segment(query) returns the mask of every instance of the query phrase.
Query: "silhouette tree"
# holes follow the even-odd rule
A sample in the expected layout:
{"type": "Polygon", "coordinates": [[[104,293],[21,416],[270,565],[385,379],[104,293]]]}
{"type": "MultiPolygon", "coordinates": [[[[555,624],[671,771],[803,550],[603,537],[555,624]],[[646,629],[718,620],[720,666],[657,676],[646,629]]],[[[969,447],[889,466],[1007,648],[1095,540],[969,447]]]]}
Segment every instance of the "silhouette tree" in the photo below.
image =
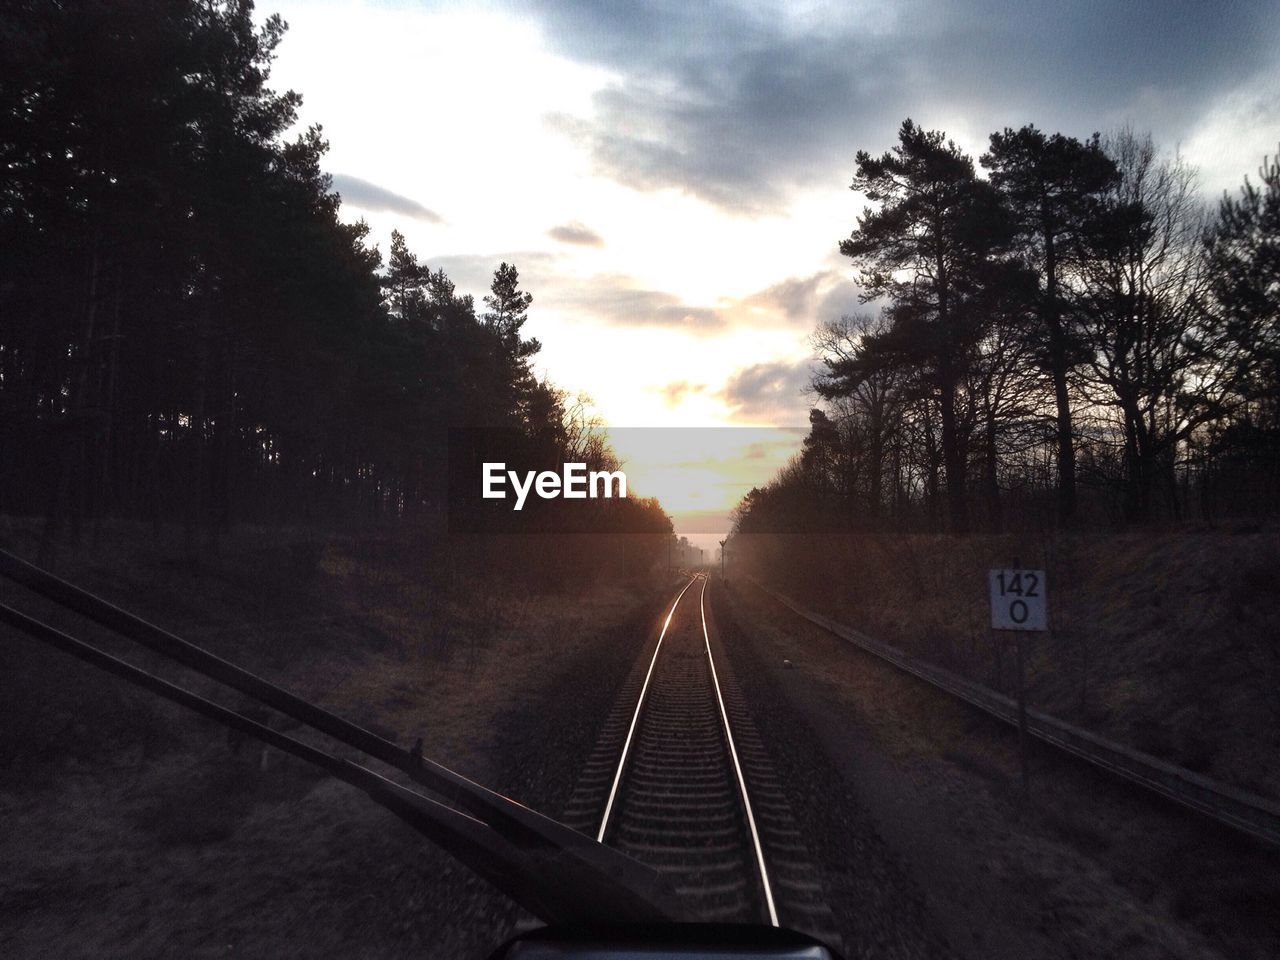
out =
{"type": "Polygon", "coordinates": [[[385,292],[385,302],[388,312],[409,327],[420,327],[427,320],[427,300],[426,287],[430,274],[429,269],[419,263],[417,258],[408,248],[403,234],[398,230],[392,230],[387,268],[382,280],[382,285],[385,292]]]}
{"type": "MultiPolygon", "coordinates": [[[[1280,488],[1280,154],[1275,158],[1264,158],[1256,185],[1246,178],[1238,196],[1223,195],[1216,218],[1205,233],[1204,242],[1209,274],[1210,306],[1218,331],[1237,351],[1240,396],[1231,419],[1212,425],[1202,444],[1216,474],[1230,473],[1233,487],[1254,503],[1276,504],[1276,490],[1280,488]]],[[[1203,476],[1205,511],[1212,510],[1209,488],[1219,479],[1203,476]]]]}
{"type": "Polygon", "coordinates": [[[813,380],[818,395],[834,404],[838,423],[852,435],[848,443],[856,450],[848,465],[849,471],[860,471],[865,477],[864,512],[873,523],[885,514],[884,493],[886,473],[897,507],[897,493],[902,481],[902,416],[907,395],[912,391],[906,380],[912,375],[891,355],[883,355],[878,348],[885,329],[883,320],[872,316],[844,317],[820,327],[812,341],[824,368],[813,380]]]}
{"type": "Polygon", "coordinates": [[[1273,413],[1280,405],[1280,277],[1280,157],[1265,158],[1259,172],[1260,186],[1246,179],[1238,197],[1223,196],[1216,220],[1207,230],[1204,236],[1213,309],[1233,342],[1243,345],[1250,375],[1249,395],[1269,402],[1273,413]]]}
{"type": "MultiPolygon", "coordinates": [[[[537,386],[529,371],[529,359],[541,350],[541,344],[535,339],[522,339],[521,331],[528,318],[528,312],[533,300],[532,295],[520,290],[518,270],[515,265],[502,262],[494,273],[489,293],[482,299],[488,310],[480,317],[486,326],[496,337],[501,382],[510,388],[506,401],[514,408],[546,400],[537,396],[537,386]]],[[[526,410],[527,414],[534,415],[532,410],[526,410]]]]}
{"type": "Polygon", "coordinates": [[[1126,474],[1125,511],[1133,521],[1151,518],[1156,493],[1164,492],[1175,511],[1174,468],[1179,446],[1203,423],[1222,413],[1235,385],[1235,364],[1217,350],[1226,346],[1204,308],[1207,276],[1199,242],[1205,225],[1205,212],[1197,196],[1195,171],[1179,159],[1160,159],[1151,138],[1123,130],[1103,144],[1119,169],[1119,177],[1105,196],[1105,211],[1088,240],[1090,256],[1084,258],[1078,324],[1091,353],[1087,373],[1090,400],[1119,412],[1126,474]]]}
{"type": "MultiPolygon", "coordinates": [[[[11,514],[45,514],[48,545],[107,515],[183,523],[192,558],[235,522],[332,524],[412,520],[430,526],[443,520],[446,432],[450,426],[504,426],[531,438],[539,466],[550,466],[570,445],[562,392],[529,372],[538,344],[520,335],[532,297],[520,291],[514,265],[499,268],[485,319],[442,271],[428,269],[395,231],[386,270],[365,223],[344,224],[322,160],[328,147],[318,126],[286,140],[302,98],[269,87],[270,64],[286,28],[277,16],[257,24],[248,0],[31,0],[0,11],[0,329],[0,509],[11,514]]],[[[636,505],[637,516],[657,530],[660,517],[636,505]]]]}
{"type": "Polygon", "coordinates": [[[995,261],[1011,237],[1011,226],[992,187],[975,176],[973,161],[940,132],[922,130],[909,119],[900,128],[897,147],[875,159],[863,150],[857,154],[857,169],[851,188],[880,206],[862,212],[852,235],[840,244],[840,252],[854,260],[866,301],[887,296],[892,326],[881,338],[883,348],[920,365],[938,406],[950,528],[961,533],[969,528],[965,489],[969,438],[959,395],[982,332],[985,301],[992,297],[995,261]]]}
{"type": "MultiPolygon", "coordinates": [[[[880,206],[866,212],[841,250],[856,260],[866,299],[881,302],[881,313],[821,324],[811,340],[821,363],[812,383],[821,400],[801,450],[770,482],[746,495],[732,515],[737,533],[825,532],[867,529],[963,529],[955,520],[955,497],[967,495],[967,520],[988,530],[1065,521],[1074,509],[1077,520],[1177,518],[1197,497],[1205,519],[1221,508],[1244,517],[1276,512],[1280,475],[1280,161],[1265,160],[1258,182],[1223,200],[1211,225],[1197,197],[1194,170],[1176,158],[1161,158],[1149,138],[1127,133],[1082,142],[1028,128],[996,134],[983,161],[992,172],[991,194],[969,182],[967,159],[937,133],[925,134],[908,121],[894,150],[876,160],[861,152],[855,186],[880,206]],[[1077,460],[1076,508],[1066,499],[1067,455],[1077,460]],[[956,455],[977,482],[955,483],[956,455]],[[945,487],[949,519],[942,523],[937,510],[945,487]]],[[[796,548],[779,539],[758,548],[770,564],[794,565],[796,548]]]]}
{"type": "Polygon", "coordinates": [[[1084,360],[1082,345],[1069,324],[1070,311],[1064,307],[1064,277],[1078,260],[1081,242],[1098,213],[1102,194],[1118,177],[1114,162],[1102,151],[1098,134],[1084,142],[1058,134],[1048,136],[1030,124],[1016,131],[1008,128],[990,137],[990,150],[980,158],[982,165],[991,171],[991,183],[1000,191],[1013,218],[1024,260],[1040,279],[1035,303],[1036,327],[1031,332],[1036,358],[1052,382],[1056,417],[1058,516],[1061,523],[1070,524],[1076,512],[1075,442],[1068,375],[1084,360]]]}

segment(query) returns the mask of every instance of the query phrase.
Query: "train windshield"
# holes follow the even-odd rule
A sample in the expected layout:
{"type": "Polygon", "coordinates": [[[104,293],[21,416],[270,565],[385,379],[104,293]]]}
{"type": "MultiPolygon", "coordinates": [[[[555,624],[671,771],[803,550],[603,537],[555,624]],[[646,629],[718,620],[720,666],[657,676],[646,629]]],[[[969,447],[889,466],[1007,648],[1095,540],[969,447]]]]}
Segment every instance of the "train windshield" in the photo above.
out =
{"type": "Polygon", "coordinates": [[[861,958],[1272,958],[1280,955],[1280,77],[1280,6],[1260,2],[1083,4],[936,0],[599,4],[549,0],[25,0],[0,7],[0,954],[6,957],[861,958]]]}

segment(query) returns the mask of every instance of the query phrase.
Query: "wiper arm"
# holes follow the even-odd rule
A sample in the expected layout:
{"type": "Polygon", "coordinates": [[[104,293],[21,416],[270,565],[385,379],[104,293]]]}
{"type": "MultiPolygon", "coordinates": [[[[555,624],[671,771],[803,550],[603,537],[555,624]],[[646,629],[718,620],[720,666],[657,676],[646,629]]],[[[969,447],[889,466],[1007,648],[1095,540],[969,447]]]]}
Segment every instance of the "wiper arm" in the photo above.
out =
{"type": "Polygon", "coordinates": [[[299,697],[234,664],[6,552],[0,550],[0,573],[37,593],[393,767],[468,812],[470,816],[405,789],[362,766],[336,758],[163,680],[8,607],[0,606],[0,619],[77,657],[316,764],[361,789],[441,845],[521,903],[540,902],[530,910],[548,921],[561,922],[563,917],[642,923],[685,919],[685,909],[665,881],[650,868],[567,827],[299,697]],[[516,879],[498,869],[498,861],[510,861],[516,879]],[[477,832],[469,824],[477,824],[488,832],[477,832]],[[559,894],[537,889],[553,886],[559,894]]]}
{"type": "Polygon", "coordinates": [[[482,822],[409,790],[352,761],[338,758],[172,683],[0,603],[0,620],[47,644],[114,675],[238,731],[245,732],[282,751],[309,762],[337,778],[356,787],[449,852],[535,914],[558,919],[569,914],[585,920],[582,909],[556,895],[556,888],[535,872],[525,853],[482,822]]]}

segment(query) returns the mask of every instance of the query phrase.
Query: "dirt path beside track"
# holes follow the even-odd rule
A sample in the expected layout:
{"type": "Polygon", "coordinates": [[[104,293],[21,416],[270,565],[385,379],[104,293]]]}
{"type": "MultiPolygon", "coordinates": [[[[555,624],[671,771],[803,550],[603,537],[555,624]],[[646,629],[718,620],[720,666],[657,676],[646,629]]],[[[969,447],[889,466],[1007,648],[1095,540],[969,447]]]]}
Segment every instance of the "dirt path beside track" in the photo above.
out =
{"type": "MultiPolygon", "coordinates": [[[[1280,953],[1280,925],[1273,908],[1280,899],[1280,856],[1073,762],[1039,750],[1033,756],[1032,802],[1021,803],[1015,738],[1001,726],[795,616],[751,586],[733,584],[721,620],[734,635],[734,657],[755,667],[740,670],[753,697],[772,702],[770,731],[776,751],[794,751],[807,740],[817,745],[923,897],[923,911],[958,955],[976,958],[1167,957],[1272,957],[1280,953]]],[[[839,838],[812,838],[817,846],[839,838]]]]}

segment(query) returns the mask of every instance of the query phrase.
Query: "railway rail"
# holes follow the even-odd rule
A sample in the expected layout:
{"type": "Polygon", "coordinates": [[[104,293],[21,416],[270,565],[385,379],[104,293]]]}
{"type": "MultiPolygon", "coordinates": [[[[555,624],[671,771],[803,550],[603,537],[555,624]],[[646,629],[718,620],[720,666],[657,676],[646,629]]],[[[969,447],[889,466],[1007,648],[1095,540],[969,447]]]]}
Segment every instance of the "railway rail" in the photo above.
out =
{"type": "Polygon", "coordinates": [[[644,668],[624,689],[566,813],[567,822],[663,874],[699,921],[781,923],[832,942],[834,922],[816,869],[725,657],[715,654],[707,606],[708,578],[697,574],[686,583],[671,605],[651,653],[638,661],[644,668]]]}
{"type": "Polygon", "coordinates": [[[410,750],[319,706],[1,549],[0,576],[59,607],[151,652],[164,668],[181,667],[312,729],[305,742],[225,703],[167,677],[0,602],[0,625],[298,758],[358,790],[477,873],[549,927],[516,933],[494,956],[833,956],[824,942],[804,934],[816,929],[832,942],[829,910],[778,785],[770,781],[766,752],[756,738],[728,673],[714,660],[705,602],[707,580],[700,574],[685,584],[663,623],[607,794],[597,837],[537,813],[421,755],[421,740],[410,750]],[[794,930],[781,928],[771,866],[787,896],[794,930]],[[673,622],[680,601],[698,584],[698,615],[673,622]],[[412,786],[375,769],[372,763],[391,768],[412,786]],[[747,792],[749,784],[760,802],[759,817],[747,792]],[[335,740],[341,751],[311,741],[335,740]]]}

